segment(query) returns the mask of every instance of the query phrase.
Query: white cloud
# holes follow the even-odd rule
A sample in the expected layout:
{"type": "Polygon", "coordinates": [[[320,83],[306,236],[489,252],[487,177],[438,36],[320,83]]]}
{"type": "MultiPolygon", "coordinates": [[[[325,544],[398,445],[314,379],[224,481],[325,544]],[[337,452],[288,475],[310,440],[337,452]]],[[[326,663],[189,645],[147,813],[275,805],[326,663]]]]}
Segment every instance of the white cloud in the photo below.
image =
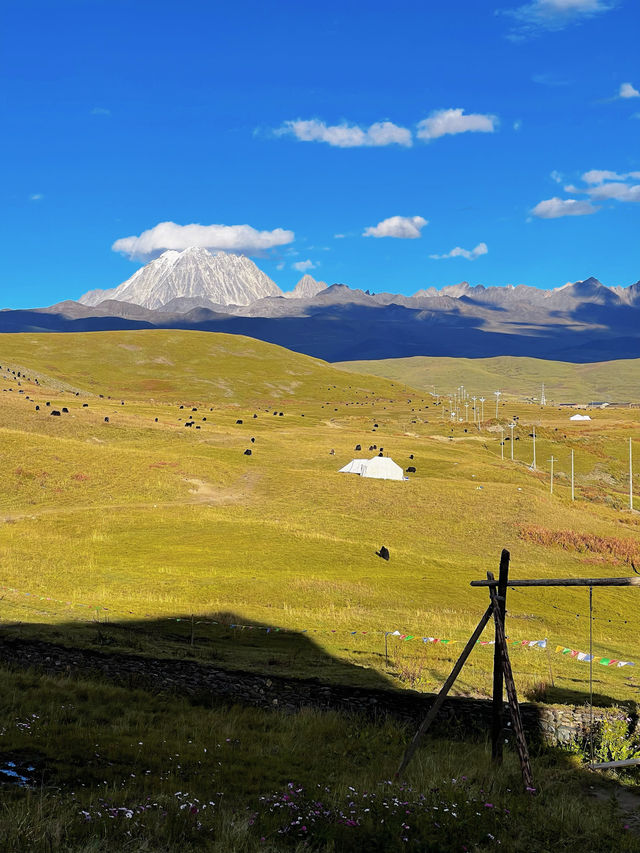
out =
{"type": "Polygon", "coordinates": [[[626,99],[631,98],[640,97],[640,93],[630,82],[626,82],[621,84],[618,95],[619,98],[626,99]]]}
{"type": "Polygon", "coordinates": [[[248,225],[236,225],[230,226],[217,224],[205,226],[199,224],[179,225],[170,221],[161,223],[137,236],[130,236],[116,240],[111,247],[114,251],[123,253],[133,260],[149,260],[169,249],[181,251],[189,247],[200,247],[212,250],[220,250],[246,254],[259,254],[276,246],[286,245],[295,239],[294,232],[280,228],[269,231],[259,231],[248,225]]]}
{"type": "Polygon", "coordinates": [[[518,119],[513,122],[513,130],[517,132],[521,130],[522,128],[523,123],[521,119],[518,119]]]}
{"type": "MultiPolygon", "coordinates": [[[[363,147],[384,147],[394,145],[409,147],[413,146],[413,134],[411,130],[388,121],[377,122],[367,127],[363,127],[345,122],[335,125],[328,125],[319,119],[301,120],[287,120],[282,126],[272,132],[277,136],[291,135],[302,142],[322,142],[334,147],[346,148],[363,147]]],[[[465,114],[462,108],[436,110],[426,118],[417,123],[416,138],[427,141],[446,135],[453,135],[466,132],[494,132],[498,124],[498,117],[487,114],[465,114]]],[[[519,131],[523,122],[519,119],[513,122],[514,130],[519,131]]]]}
{"type": "Polygon", "coordinates": [[[591,170],[582,174],[582,180],[588,184],[598,184],[608,180],[619,180],[624,178],[624,175],[620,175],[614,171],[606,170],[591,170]]]}
{"type": "Polygon", "coordinates": [[[559,31],[572,24],[581,22],[612,9],[617,4],[617,0],[533,0],[514,9],[501,10],[501,14],[508,16],[515,21],[515,25],[510,34],[510,38],[517,39],[543,31],[559,31]]]}
{"type": "Polygon", "coordinates": [[[306,260],[304,261],[300,261],[292,264],[292,268],[300,272],[305,273],[309,270],[317,268],[317,264],[315,264],[310,260],[306,260]]]}
{"type": "Polygon", "coordinates": [[[334,239],[343,239],[347,236],[345,234],[341,233],[337,233],[333,235],[334,237],[334,239]]]}
{"type": "Polygon", "coordinates": [[[472,261],[483,255],[488,254],[488,248],[485,242],[481,242],[473,250],[467,250],[457,246],[448,253],[440,255],[434,254],[428,256],[432,259],[446,259],[460,257],[472,261]]]}
{"type": "Polygon", "coordinates": [[[562,172],[561,174],[558,170],[553,170],[550,174],[550,176],[553,181],[557,183],[561,183],[563,180],[562,172]]]}
{"type": "Polygon", "coordinates": [[[595,187],[590,188],[588,192],[592,199],[601,201],[613,199],[625,202],[640,202],[640,185],[633,185],[621,182],[610,182],[601,184],[595,187]]]}
{"type": "Polygon", "coordinates": [[[29,198],[32,201],[39,201],[43,199],[44,195],[40,193],[37,193],[30,195],[29,198]]]}
{"type": "Polygon", "coordinates": [[[393,216],[380,222],[375,226],[367,227],[363,233],[363,236],[369,236],[377,238],[388,237],[403,239],[415,239],[421,237],[421,230],[428,224],[427,220],[420,216],[407,217],[399,216],[393,216]]]}
{"type": "Polygon", "coordinates": [[[588,215],[596,212],[599,208],[593,206],[587,201],[582,201],[574,199],[568,199],[564,200],[557,197],[542,201],[533,208],[531,214],[539,218],[552,219],[568,216],[577,216],[588,215]]]}
{"type": "Polygon", "coordinates": [[[419,122],[417,134],[418,138],[428,141],[445,135],[469,132],[494,132],[498,122],[497,117],[492,115],[476,114],[465,114],[462,108],[436,110],[428,117],[419,122]]]}
{"type": "Polygon", "coordinates": [[[100,107],[94,107],[91,111],[91,115],[111,116],[111,112],[108,108],[100,107]]]}
{"type": "Polygon", "coordinates": [[[620,173],[610,170],[590,170],[582,175],[582,180],[587,186],[581,189],[572,187],[570,191],[581,192],[586,194],[596,201],[615,200],[623,202],[640,202],[640,185],[631,183],[631,181],[640,179],[640,171],[633,171],[626,173],[620,173]]]}
{"type": "Polygon", "coordinates": [[[381,121],[364,128],[357,125],[350,125],[345,122],[338,125],[327,125],[322,121],[315,119],[309,120],[294,120],[286,121],[283,126],[275,131],[276,135],[294,135],[299,141],[310,142],[324,142],[332,146],[344,148],[353,147],[382,147],[391,145],[412,146],[412,131],[388,121],[381,121]]]}

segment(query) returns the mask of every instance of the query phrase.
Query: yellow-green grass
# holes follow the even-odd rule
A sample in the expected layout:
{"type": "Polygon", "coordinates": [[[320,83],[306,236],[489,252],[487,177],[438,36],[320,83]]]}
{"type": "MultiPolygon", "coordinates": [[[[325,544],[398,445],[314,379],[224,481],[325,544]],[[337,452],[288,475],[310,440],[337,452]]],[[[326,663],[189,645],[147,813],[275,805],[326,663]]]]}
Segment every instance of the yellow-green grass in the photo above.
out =
{"type": "Polygon", "coordinates": [[[392,385],[387,381],[352,377],[347,384],[342,375],[324,361],[294,353],[281,347],[243,336],[191,331],[148,330],[129,332],[103,332],[68,334],[64,338],[51,334],[5,334],[0,344],[0,364],[38,378],[45,377],[49,386],[70,391],[112,396],[116,404],[123,399],[190,402],[210,405],[235,406],[247,401],[289,400],[318,402],[331,390],[327,399],[345,401],[363,399],[371,387],[384,394],[392,385]]]}
{"type": "Polygon", "coordinates": [[[532,755],[536,794],[524,793],[515,754],[507,751],[504,765],[495,773],[486,741],[427,738],[401,784],[390,782],[411,733],[406,727],[389,721],[377,723],[356,716],[307,710],[291,715],[241,708],[197,707],[181,696],[160,695],[82,680],[0,670],[0,768],[24,774],[31,789],[3,787],[0,815],[0,846],[3,851],[93,851],[247,851],[313,850],[340,853],[364,851],[484,850],[527,851],[536,850],[631,851],[639,849],[629,812],[638,799],[629,793],[620,813],[611,797],[620,788],[581,769],[579,756],[557,751],[532,755]]]}
{"type": "MultiPolygon", "coordinates": [[[[594,551],[579,552],[522,538],[522,528],[582,532],[595,537],[639,541],[636,516],[625,511],[627,437],[637,429],[637,412],[631,409],[598,410],[590,424],[569,424],[567,411],[510,401],[481,429],[471,422],[452,425],[430,396],[386,379],[344,373],[323,362],[244,338],[198,332],[150,332],[0,336],[4,393],[0,391],[0,454],[4,475],[0,483],[0,586],[0,618],[12,631],[84,643],[96,639],[95,619],[113,646],[169,655],[192,654],[220,665],[342,681],[436,689],[486,606],[486,593],[468,584],[496,567],[502,547],[512,551],[512,578],[632,574],[631,565],[594,551]],[[379,445],[402,466],[418,468],[407,482],[382,482],[336,473],[351,457],[374,456],[369,444],[379,445]],[[501,461],[500,432],[516,413],[520,416],[513,464],[507,444],[501,461]],[[569,500],[569,451],[575,450],[576,502],[569,500]],[[231,623],[286,629],[289,633],[229,629],[231,623]],[[536,423],[538,471],[531,471],[531,425],[536,423]],[[549,495],[549,458],[557,459],[555,493],[549,495]],[[386,660],[384,631],[416,635],[408,642],[389,636],[386,660]],[[423,635],[455,640],[450,646],[421,643],[423,635]],[[388,564],[374,554],[383,544],[392,552],[388,564]],[[39,379],[39,384],[8,374],[6,367],[39,379]],[[193,648],[190,640],[190,614],[197,623],[193,648]],[[190,416],[201,429],[183,427],[190,416]],[[59,419],[48,412],[69,408],[59,419]]],[[[588,651],[587,592],[572,590],[510,592],[508,630],[513,640],[549,639],[550,653],[514,646],[512,655],[521,694],[581,702],[588,696],[588,666],[554,652],[556,644],[588,651]]],[[[640,662],[637,590],[620,589],[595,592],[594,653],[640,662]]],[[[635,670],[595,667],[596,701],[633,701],[639,688],[635,670]]],[[[492,647],[477,648],[457,685],[458,692],[489,695],[492,647]]]]}
{"type": "Polygon", "coordinates": [[[463,358],[417,356],[405,358],[342,362],[334,365],[348,371],[388,378],[427,391],[446,395],[451,393],[462,384],[472,393],[483,394],[493,400],[493,392],[497,390],[516,398],[534,397],[539,399],[543,382],[547,401],[585,403],[592,401],[640,401],[640,359],[629,359],[581,364],[508,356],[475,359],[463,358]]]}

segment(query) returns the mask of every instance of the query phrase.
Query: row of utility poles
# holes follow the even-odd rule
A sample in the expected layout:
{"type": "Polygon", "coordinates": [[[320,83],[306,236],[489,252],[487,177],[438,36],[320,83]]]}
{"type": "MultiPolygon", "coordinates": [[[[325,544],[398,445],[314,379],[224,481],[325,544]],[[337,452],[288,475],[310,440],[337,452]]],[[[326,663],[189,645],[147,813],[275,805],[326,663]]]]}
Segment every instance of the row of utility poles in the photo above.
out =
{"type": "MultiPolygon", "coordinates": [[[[633,512],[633,466],[632,437],[629,438],[629,510],[633,512]]],[[[571,500],[575,501],[575,468],[574,451],[572,448],[570,452],[571,458],[571,500]]],[[[554,462],[557,461],[553,455],[550,458],[550,494],[553,494],[554,482],[554,462]]],[[[531,468],[533,470],[537,470],[536,463],[536,436],[535,427],[534,425],[532,430],[533,448],[533,458],[531,468]]],[[[514,461],[514,439],[513,432],[516,424],[512,422],[508,425],[511,430],[510,451],[511,461],[514,461]]],[[[501,460],[504,461],[504,429],[501,427],[501,438],[500,442],[501,450],[501,460]]]]}
{"type": "MultiPolygon", "coordinates": [[[[487,400],[484,396],[480,397],[476,395],[470,396],[467,391],[464,385],[460,385],[453,393],[447,397],[449,405],[450,418],[458,420],[462,409],[464,406],[465,414],[464,421],[469,422],[469,407],[471,403],[473,423],[481,424],[485,421],[484,404],[487,400]],[[481,404],[478,412],[477,403],[481,404]]],[[[495,417],[498,418],[498,413],[499,399],[503,392],[499,390],[494,392],[496,399],[496,404],[495,417]]],[[[434,389],[433,395],[439,401],[440,395],[436,394],[434,389]]],[[[443,406],[442,415],[444,421],[444,408],[443,406]]]]}
{"type": "MultiPolygon", "coordinates": [[[[464,421],[469,422],[469,406],[471,401],[473,423],[482,428],[485,418],[484,405],[487,400],[484,396],[470,396],[464,385],[459,385],[452,395],[448,395],[450,418],[457,420],[463,406],[465,413],[464,421]],[[481,404],[478,412],[477,403],[481,404]]],[[[630,436],[629,441],[629,509],[633,512],[633,475],[632,440],[630,436]]],[[[575,501],[575,469],[574,450],[571,448],[571,500],[575,501]]],[[[511,432],[510,441],[510,459],[514,462],[514,430],[517,424],[513,421],[507,425],[511,432]]],[[[536,445],[536,436],[535,425],[532,429],[533,451],[532,470],[537,470],[536,445]]],[[[551,468],[550,475],[550,493],[553,494],[554,480],[554,464],[557,460],[552,455],[550,459],[551,468]]],[[[498,390],[493,392],[496,399],[495,404],[495,417],[497,421],[499,414],[498,409],[502,391],[498,390]]],[[[500,427],[501,437],[500,441],[501,453],[501,460],[504,461],[504,428],[500,427]]],[[[540,400],[541,407],[546,404],[545,388],[543,383],[540,400]]],[[[436,395],[434,387],[433,395],[440,401],[440,395],[436,395]]],[[[443,405],[442,412],[443,421],[445,409],[443,405]]]]}

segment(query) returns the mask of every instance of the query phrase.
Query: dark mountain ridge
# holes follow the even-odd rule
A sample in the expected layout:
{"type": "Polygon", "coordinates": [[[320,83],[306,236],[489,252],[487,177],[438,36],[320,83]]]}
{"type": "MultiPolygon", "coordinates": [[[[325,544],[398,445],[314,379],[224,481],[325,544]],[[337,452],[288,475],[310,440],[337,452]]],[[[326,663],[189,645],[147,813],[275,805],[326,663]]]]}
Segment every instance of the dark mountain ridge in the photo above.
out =
{"type": "Polygon", "coordinates": [[[330,361],[428,355],[475,357],[518,355],[581,362],[640,357],[640,281],[627,287],[607,287],[593,277],[548,291],[528,286],[504,287],[471,286],[466,282],[438,290],[430,288],[410,297],[388,293],[373,294],[337,283],[313,295],[296,298],[269,295],[245,305],[221,305],[199,297],[175,297],[155,310],[110,298],[92,306],[68,300],[46,308],[0,312],[0,332],[40,331],[53,332],[157,328],[194,329],[244,334],[330,361]]]}

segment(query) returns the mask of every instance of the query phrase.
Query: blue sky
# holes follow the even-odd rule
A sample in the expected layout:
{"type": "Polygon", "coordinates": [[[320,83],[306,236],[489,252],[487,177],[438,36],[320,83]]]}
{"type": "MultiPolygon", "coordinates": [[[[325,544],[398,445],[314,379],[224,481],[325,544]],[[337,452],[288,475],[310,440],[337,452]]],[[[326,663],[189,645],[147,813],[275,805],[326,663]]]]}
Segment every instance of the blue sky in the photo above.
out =
{"type": "Polygon", "coordinates": [[[4,5],[1,57],[4,86],[2,162],[3,307],[33,307],[79,296],[88,289],[114,287],[161,250],[197,244],[246,252],[286,291],[306,269],[317,278],[365,289],[405,293],[466,280],[487,285],[526,284],[549,288],[593,275],[608,285],[628,285],[640,278],[640,71],[637,46],[640,12],[636,0],[461,0],[454,2],[240,2],[228,4],[190,0],[8,0],[4,5]]]}

